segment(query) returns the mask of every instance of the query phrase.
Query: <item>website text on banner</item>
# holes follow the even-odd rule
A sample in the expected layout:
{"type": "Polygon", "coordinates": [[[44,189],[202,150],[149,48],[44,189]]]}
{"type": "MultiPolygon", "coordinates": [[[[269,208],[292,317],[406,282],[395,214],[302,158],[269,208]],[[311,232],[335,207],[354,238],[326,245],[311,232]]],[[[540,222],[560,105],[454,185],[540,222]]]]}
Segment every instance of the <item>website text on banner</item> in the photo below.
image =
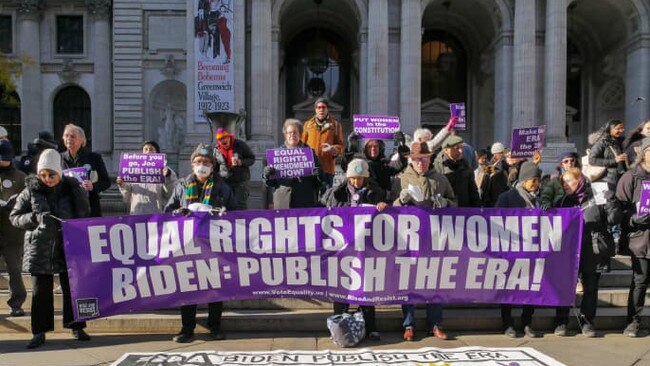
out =
{"type": "Polygon", "coordinates": [[[330,208],[227,212],[221,216],[198,212],[185,217],[166,214],[71,220],[63,224],[64,244],[76,318],[93,318],[128,312],[223,300],[288,297],[320,298],[360,304],[439,303],[506,303],[556,306],[573,304],[581,241],[582,215],[578,209],[540,210],[518,209],[433,209],[412,207],[391,207],[378,214],[374,207],[330,208]]]}

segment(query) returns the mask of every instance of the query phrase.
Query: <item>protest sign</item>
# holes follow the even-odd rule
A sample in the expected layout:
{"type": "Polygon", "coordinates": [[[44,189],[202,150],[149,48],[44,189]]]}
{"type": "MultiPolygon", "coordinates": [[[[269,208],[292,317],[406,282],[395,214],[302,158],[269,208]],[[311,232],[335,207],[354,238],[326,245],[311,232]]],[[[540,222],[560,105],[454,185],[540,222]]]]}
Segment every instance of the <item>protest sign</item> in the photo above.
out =
{"type": "Polygon", "coordinates": [[[536,127],[513,129],[512,135],[511,152],[511,156],[514,158],[524,158],[533,156],[535,151],[541,151],[544,145],[545,130],[545,126],[538,126],[536,127]]]}
{"type": "Polygon", "coordinates": [[[149,154],[139,153],[121,153],[119,169],[119,176],[125,183],[153,183],[162,184],[165,180],[163,170],[166,164],[166,155],[163,153],[153,153],[149,154]]]}
{"type": "Polygon", "coordinates": [[[111,366],[167,365],[183,366],[203,365],[208,366],[271,365],[286,366],[319,365],[325,366],[342,365],[368,366],[389,365],[412,366],[437,365],[442,366],[466,365],[479,366],[564,366],[564,364],[530,347],[504,348],[470,346],[457,348],[434,348],[430,347],[410,350],[349,350],[333,351],[329,350],[317,351],[288,351],[284,350],[266,351],[239,351],[235,352],[219,351],[132,353],[126,353],[111,366]]]}
{"type": "Polygon", "coordinates": [[[637,214],[640,216],[650,214],[650,180],[643,180],[642,183],[640,198],[638,204],[637,214]]]}
{"type": "Polygon", "coordinates": [[[454,127],[457,130],[466,130],[466,114],[465,103],[450,103],[450,109],[451,117],[459,117],[457,122],[454,127]]]}
{"type": "Polygon", "coordinates": [[[574,302],[582,232],[582,214],[578,208],[550,210],[449,208],[436,210],[416,207],[390,207],[379,213],[373,207],[325,208],[227,212],[221,216],[208,213],[193,213],[188,216],[161,214],[67,220],[62,226],[75,318],[86,319],[128,312],[218,301],[288,297],[318,298],[364,305],[420,303],[506,303],[557,306],[568,306],[574,302]]]}
{"type": "Polygon", "coordinates": [[[63,176],[66,176],[75,178],[81,183],[84,181],[89,179],[89,175],[88,170],[86,167],[77,167],[73,168],[65,169],[62,172],[63,176]]]}
{"type": "Polygon", "coordinates": [[[308,147],[304,148],[289,148],[267,149],[266,156],[267,164],[276,169],[276,172],[269,177],[272,179],[278,179],[308,176],[313,175],[313,171],[315,166],[313,152],[311,148],[308,147]]]}
{"type": "Polygon", "coordinates": [[[392,140],[395,132],[400,131],[400,126],[399,117],[395,116],[371,115],[353,115],[353,127],[355,132],[363,139],[377,139],[392,140]]]}

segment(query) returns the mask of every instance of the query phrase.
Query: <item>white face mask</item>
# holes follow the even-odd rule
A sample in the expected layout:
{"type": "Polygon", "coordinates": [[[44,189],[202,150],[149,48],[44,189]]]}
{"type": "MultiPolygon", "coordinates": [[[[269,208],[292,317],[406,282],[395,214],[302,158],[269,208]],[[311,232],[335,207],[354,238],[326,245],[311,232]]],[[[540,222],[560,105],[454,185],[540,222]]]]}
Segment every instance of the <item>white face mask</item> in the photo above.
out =
{"type": "Polygon", "coordinates": [[[208,176],[212,173],[212,167],[204,165],[198,165],[194,167],[194,173],[197,177],[202,178],[204,178],[208,176]]]}

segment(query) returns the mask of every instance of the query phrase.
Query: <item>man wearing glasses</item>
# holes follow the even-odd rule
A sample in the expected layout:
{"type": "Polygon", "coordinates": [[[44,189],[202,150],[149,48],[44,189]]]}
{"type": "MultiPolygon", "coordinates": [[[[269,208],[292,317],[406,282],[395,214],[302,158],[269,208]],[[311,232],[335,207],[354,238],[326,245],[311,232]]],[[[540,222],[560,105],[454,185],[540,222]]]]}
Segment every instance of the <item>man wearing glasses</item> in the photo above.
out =
{"type": "MultiPolygon", "coordinates": [[[[437,208],[457,207],[456,197],[451,185],[445,176],[431,169],[431,153],[426,142],[415,142],[411,144],[410,152],[408,156],[409,166],[394,180],[391,192],[397,196],[392,203],[396,206],[417,206],[437,208]]],[[[442,304],[426,304],[427,330],[428,334],[444,340],[448,338],[447,333],[441,328],[442,314],[442,304]]],[[[405,341],[414,341],[415,309],[415,304],[402,305],[404,333],[403,337],[405,341]]]]}
{"type": "Polygon", "coordinates": [[[564,191],[561,177],[568,169],[576,167],[581,169],[581,165],[578,154],[574,152],[567,152],[562,154],[560,159],[556,168],[556,173],[552,175],[549,181],[544,186],[540,195],[540,208],[547,209],[554,206],[552,205],[565,194],[564,191]]]}

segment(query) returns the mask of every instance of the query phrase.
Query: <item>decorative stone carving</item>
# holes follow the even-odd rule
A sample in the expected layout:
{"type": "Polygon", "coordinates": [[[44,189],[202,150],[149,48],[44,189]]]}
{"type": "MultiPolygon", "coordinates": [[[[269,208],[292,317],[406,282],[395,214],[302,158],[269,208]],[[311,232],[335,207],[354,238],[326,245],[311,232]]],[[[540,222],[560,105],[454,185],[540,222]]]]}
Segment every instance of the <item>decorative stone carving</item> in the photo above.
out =
{"type": "Polygon", "coordinates": [[[57,73],[61,82],[66,83],[76,83],[79,77],[79,71],[75,70],[75,66],[73,60],[66,58],[64,60],[60,71],[57,73]]]}
{"type": "Polygon", "coordinates": [[[172,54],[168,54],[166,58],[165,65],[160,69],[162,74],[169,79],[174,79],[179,72],[179,69],[172,54]]]}
{"type": "Polygon", "coordinates": [[[37,19],[40,15],[40,13],[44,6],[42,0],[18,0],[18,14],[24,18],[33,19],[37,19]]]}
{"type": "Polygon", "coordinates": [[[86,3],[89,13],[96,17],[108,17],[110,13],[112,6],[112,0],[86,0],[86,3]]]}
{"type": "Polygon", "coordinates": [[[184,117],[180,112],[173,109],[171,104],[167,104],[165,108],[160,110],[160,114],[162,125],[158,130],[158,141],[162,151],[167,152],[177,153],[181,145],[183,144],[185,135],[185,122],[184,117]]]}

